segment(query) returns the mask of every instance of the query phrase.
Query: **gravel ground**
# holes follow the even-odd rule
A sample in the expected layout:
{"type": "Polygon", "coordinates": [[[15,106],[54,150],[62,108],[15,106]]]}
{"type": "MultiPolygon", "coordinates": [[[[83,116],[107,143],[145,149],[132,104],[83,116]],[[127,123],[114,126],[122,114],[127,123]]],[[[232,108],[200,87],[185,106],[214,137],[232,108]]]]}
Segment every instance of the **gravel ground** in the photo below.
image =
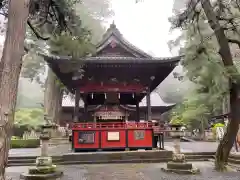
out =
{"type": "MultiPolygon", "coordinates": [[[[165,173],[161,171],[161,167],[165,167],[165,164],[158,163],[150,164],[112,164],[90,165],[76,165],[58,167],[64,171],[64,175],[60,180],[129,180],[173,180],[239,180],[239,172],[234,172],[220,173],[213,170],[213,163],[209,162],[194,162],[194,165],[201,170],[201,175],[181,175],[171,174],[165,173]]],[[[7,169],[7,176],[13,180],[18,180],[21,173],[27,171],[28,167],[12,167],[7,169]]]]}

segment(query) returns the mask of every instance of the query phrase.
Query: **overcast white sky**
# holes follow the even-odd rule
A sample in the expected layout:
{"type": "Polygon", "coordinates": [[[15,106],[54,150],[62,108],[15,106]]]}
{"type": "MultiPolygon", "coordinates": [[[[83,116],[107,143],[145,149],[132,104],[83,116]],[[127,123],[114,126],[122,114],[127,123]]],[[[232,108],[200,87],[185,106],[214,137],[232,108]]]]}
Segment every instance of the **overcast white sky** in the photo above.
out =
{"type": "Polygon", "coordinates": [[[145,0],[141,2],[136,4],[134,0],[112,0],[112,7],[115,12],[115,16],[110,21],[114,20],[116,25],[123,35],[127,39],[132,43],[147,52],[153,52],[155,56],[161,57],[168,56],[173,56],[170,52],[167,44],[168,40],[173,39],[179,33],[174,33],[174,35],[169,33],[170,25],[168,21],[168,17],[172,15],[173,0],[164,0],[164,4],[162,0],[145,0]]]}
{"type": "MultiPolygon", "coordinates": [[[[138,47],[146,52],[152,52],[156,56],[161,57],[168,56],[172,56],[169,50],[167,43],[170,39],[174,39],[180,32],[176,32],[173,34],[169,34],[170,24],[167,19],[172,15],[173,0],[164,0],[164,4],[162,0],[142,0],[142,2],[136,3],[136,0],[112,0],[112,7],[115,12],[115,16],[111,19],[109,23],[110,23],[114,20],[116,25],[123,35],[127,39],[132,43],[138,47]]],[[[0,35],[0,44],[3,44],[4,38],[0,35]]]]}

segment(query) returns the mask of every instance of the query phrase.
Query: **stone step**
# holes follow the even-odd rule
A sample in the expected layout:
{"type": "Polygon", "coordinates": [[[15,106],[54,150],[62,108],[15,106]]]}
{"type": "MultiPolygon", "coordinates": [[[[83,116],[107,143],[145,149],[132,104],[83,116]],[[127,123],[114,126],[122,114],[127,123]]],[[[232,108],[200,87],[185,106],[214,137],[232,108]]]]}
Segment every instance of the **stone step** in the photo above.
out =
{"type": "Polygon", "coordinates": [[[213,155],[214,157],[215,153],[216,152],[185,152],[187,153],[183,152],[185,155],[213,155]]]}
{"type": "Polygon", "coordinates": [[[230,153],[229,158],[238,159],[240,160],[240,154],[231,154],[230,153]]]}
{"type": "Polygon", "coordinates": [[[26,164],[31,163],[35,163],[36,159],[14,159],[12,160],[8,160],[9,165],[10,164],[14,163],[12,164],[18,164],[16,163],[21,164],[25,163],[26,164]]]}
{"type": "MultiPolygon", "coordinates": [[[[172,152],[170,151],[166,151],[162,150],[164,151],[149,151],[131,152],[133,151],[125,152],[118,152],[84,153],[71,153],[60,156],[53,156],[53,163],[58,164],[88,164],[111,163],[140,163],[145,162],[143,163],[154,162],[163,162],[170,161],[172,157],[172,152]]],[[[35,165],[35,163],[36,157],[32,156],[26,157],[21,156],[17,157],[9,157],[9,166],[35,165]]],[[[206,155],[200,155],[196,153],[185,153],[185,157],[187,161],[206,161],[210,159],[213,159],[214,156],[210,153],[206,153],[206,155]]]]}
{"type": "Polygon", "coordinates": [[[140,159],[132,159],[116,160],[104,160],[88,161],[63,161],[58,164],[64,165],[79,164],[105,164],[122,163],[154,163],[167,162],[171,160],[171,158],[163,158],[147,159],[142,159],[138,158],[140,159]]]}
{"type": "Polygon", "coordinates": [[[229,158],[228,161],[229,163],[236,164],[240,165],[240,159],[229,158]]]}
{"type": "Polygon", "coordinates": [[[21,159],[19,160],[24,159],[28,159],[32,160],[37,158],[37,156],[10,156],[9,155],[8,160],[17,159],[21,159]]]}
{"type": "MultiPolygon", "coordinates": [[[[8,160],[8,163],[12,164],[11,163],[15,164],[18,163],[20,164],[27,163],[25,164],[30,163],[35,163],[36,159],[11,159],[13,160],[8,160]]],[[[62,159],[53,159],[53,163],[57,163],[62,161],[62,159]]]]}
{"type": "Polygon", "coordinates": [[[192,160],[196,159],[194,160],[203,159],[211,159],[215,157],[212,155],[185,155],[186,160],[192,160]]]}
{"type": "Polygon", "coordinates": [[[22,166],[35,166],[35,163],[8,163],[7,167],[8,166],[9,167],[22,166]]]}
{"type": "MultiPolygon", "coordinates": [[[[12,156],[8,157],[8,161],[9,160],[21,159],[19,160],[23,159],[29,159],[36,160],[37,157],[40,157],[38,156],[12,156]]],[[[59,159],[63,157],[61,156],[51,156],[53,160],[55,159],[59,159]]]]}

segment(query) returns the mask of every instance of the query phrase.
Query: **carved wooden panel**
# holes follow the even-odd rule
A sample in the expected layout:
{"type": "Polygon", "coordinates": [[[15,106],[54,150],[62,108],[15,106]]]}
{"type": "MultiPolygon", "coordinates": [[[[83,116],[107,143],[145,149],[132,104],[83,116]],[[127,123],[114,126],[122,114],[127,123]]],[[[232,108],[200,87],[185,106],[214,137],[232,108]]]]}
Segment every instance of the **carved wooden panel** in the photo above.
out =
{"type": "Polygon", "coordinates": [[[79,132],[78,135],[79,133],[79,138],[78,140],[79,144],[94,144],[95,140],[95,132],[89,131],[91,132],[87,131],[84,131],[86,132],[79,132]]]}
{"type": "Polygon", "coordinates": [[[134,136],[135,140],[141,140],[145,138],[145,131],[143,130],[135,130],[134,132],[134,136]]]}

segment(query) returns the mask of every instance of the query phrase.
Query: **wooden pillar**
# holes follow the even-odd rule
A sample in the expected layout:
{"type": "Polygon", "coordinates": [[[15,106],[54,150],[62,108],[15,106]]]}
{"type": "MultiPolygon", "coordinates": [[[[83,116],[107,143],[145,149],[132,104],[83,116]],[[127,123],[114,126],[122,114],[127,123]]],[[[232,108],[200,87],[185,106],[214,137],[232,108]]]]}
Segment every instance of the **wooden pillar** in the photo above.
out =
{"type": "Polygon", "coordinates": [[[79,107],[80,95],[80,91],[81,90],[77,89],[75,91],[75,104],[74,111],[73,120],[75,123],[79,121],[79,107]]]}
{"type": "Polygon", "coordinates": [[[87,99],[87,95],[88,94],[84,95],[84,116],[83,114],[84,120],[82,121],[87,122],[88,121],[87,117],[88,119],[88,104],[87,99]]]}
{"type": "Polygon", "coordinates": [[[136,108],[136,121],[139,122],[140,120],[140,116],[139,103],[137,101],[136,108]]]}
{"type": "Polygon", "coordinates": [[[147,121],[151,121],[152,119],[151,104],[150,94],[150,90],[148,88],[146,97],[147,105],[147,121]]]}

